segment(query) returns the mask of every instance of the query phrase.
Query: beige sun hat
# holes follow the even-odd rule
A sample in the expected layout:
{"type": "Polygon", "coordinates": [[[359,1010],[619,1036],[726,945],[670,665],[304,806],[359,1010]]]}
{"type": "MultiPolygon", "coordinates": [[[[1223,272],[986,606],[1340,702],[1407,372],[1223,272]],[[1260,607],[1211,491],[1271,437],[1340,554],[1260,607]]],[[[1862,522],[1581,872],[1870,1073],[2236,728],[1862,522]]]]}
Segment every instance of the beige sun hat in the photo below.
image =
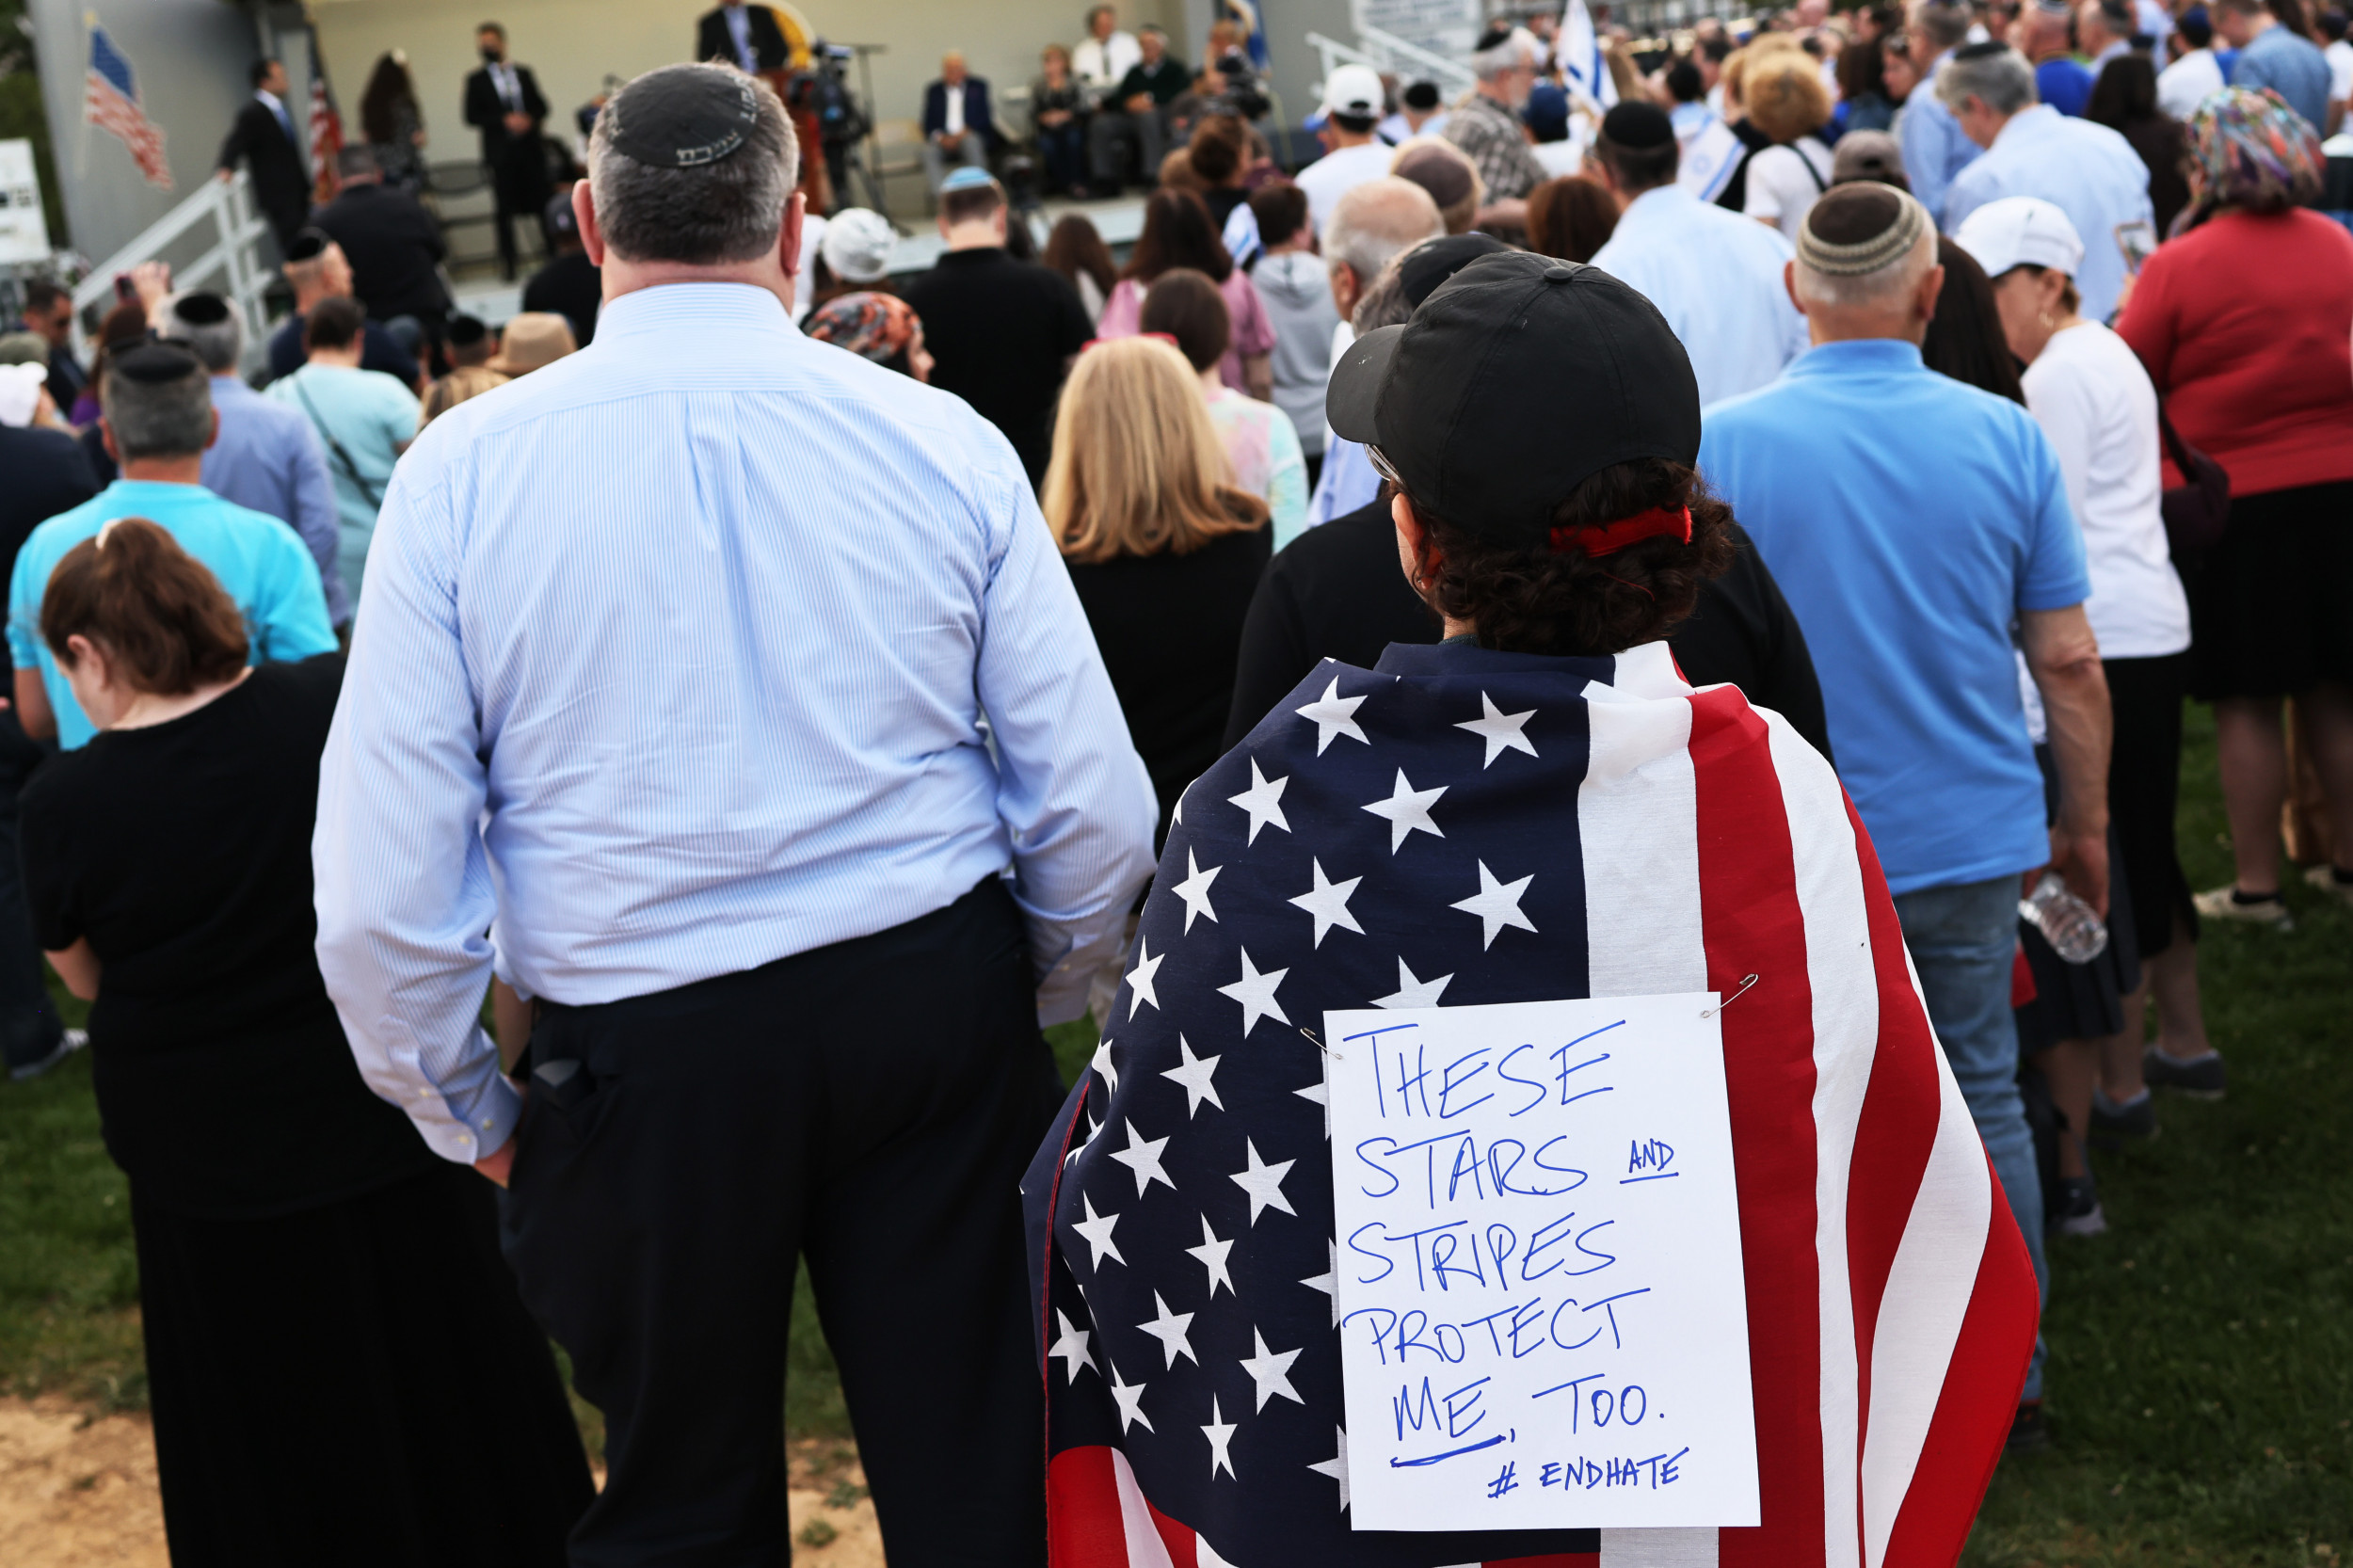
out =
{"type": "Polygon", "coordinates": [[[499,353],[487,361],[487,368],[510,376],[520,376],[547,365],[576,351],[577,345],[568,321],[561,314],[551,312],[522,312],[510,319],[504,328],[499,353]]]}

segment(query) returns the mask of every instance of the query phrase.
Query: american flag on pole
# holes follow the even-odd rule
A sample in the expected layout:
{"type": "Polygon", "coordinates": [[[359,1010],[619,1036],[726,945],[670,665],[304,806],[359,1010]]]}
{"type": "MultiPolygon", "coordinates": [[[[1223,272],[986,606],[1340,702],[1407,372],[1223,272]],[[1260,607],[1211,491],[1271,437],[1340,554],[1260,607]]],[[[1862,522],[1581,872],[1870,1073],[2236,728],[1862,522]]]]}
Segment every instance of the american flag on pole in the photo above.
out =
{"type": "Polygon", "coordinates": [[[124,143],[149,184],[168,192],[175,186],[166,157],[164,132],[148,119],[143,110],[133,69],[127,58],[116,48],[104,27],[92,24],[89,34],[89,59],[86,76],[85,115],[87,121],[113,134],[124,143]]]}
{"type": "Polygon", "coordinates": [[[1055,1568],[1412,1568],[1511,1563],[1526,1568],[1910,1568],[1955,1561],[2007,1433],[2036,1330],[2036,1288],[2025,1252],[1928,1019],[1871,844],[1827,763],[1774,714],[1752,710],[1734,687],[1689,688],[1662,642],[1611,659],[1553,660],[1456,646],[1389,648],[1376,672],[1326,662],[1183,797],[1100,1048],[1025,1179],[1047,1396],[1050,1560],[1055,1568]],[[1721,1012],[1746,1285],[1763,1524],[1739,1529],[1353,1533],[1335,1284],[1350,1255],[1337,1245],[1319,1032],[1324,1010],[1737,990],[1721,1012]]]}

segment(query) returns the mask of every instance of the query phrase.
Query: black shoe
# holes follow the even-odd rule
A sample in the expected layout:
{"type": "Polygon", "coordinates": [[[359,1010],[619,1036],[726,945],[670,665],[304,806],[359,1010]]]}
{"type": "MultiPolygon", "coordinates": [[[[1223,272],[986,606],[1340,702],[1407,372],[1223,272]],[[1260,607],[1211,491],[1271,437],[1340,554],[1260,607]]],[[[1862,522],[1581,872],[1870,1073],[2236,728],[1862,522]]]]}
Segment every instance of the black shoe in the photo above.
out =
{"type": "Polygon", "coordinates": [[[2103,1234],[2107,1228],[2093,1177],[2088,1173],[2080,1177],[2058,1177],[2057,1182],[2058,1207],[2048,1218],[2048,1224],[2065,1236],[2089,1237],[2103,1234]]]}
{"type": "Polygon", "coordinates": [[[2096,1090],[2089,1116],[2089,1141],[2096,1146],[2111,1147],[2127,1141],[2153,1141],[2160,1132],[2154,1112],[2153,1096],[2145,1090],[2130,1102],[2119,1103],[2096,1090]]]}
{"type": "Polygon", "coordinates": [[[2221,1099],[2226,1092],[2226,1068],[2222,1058],[2214,1050],[2185,1061],[2170,1057],[2153,1045],[2144,1049],[2143,1079],[2151,1087],[2164,1087],[2201,1098],[2221,1099]]]}
{"type": "Polygon", "coordinates": [[[2017,1409],[2005,1446],[2007,1453],[2017,1454],[2040,1451],[2049,1447],[2050,1439],[2042,1411],[2041,1400],[2023,1400],[2017,1409]]]}
{"type": "Polygon", "coordinates": [[[11,1081],[27,1081],[41,1076],[62,1062],[70,1055],[87,1046],[88,1037],[86,1031],[69,1028],[63,1032],[57,1044],[47,1055],[36,1061],[10,1068],[8,1075],[11,1081]]]}

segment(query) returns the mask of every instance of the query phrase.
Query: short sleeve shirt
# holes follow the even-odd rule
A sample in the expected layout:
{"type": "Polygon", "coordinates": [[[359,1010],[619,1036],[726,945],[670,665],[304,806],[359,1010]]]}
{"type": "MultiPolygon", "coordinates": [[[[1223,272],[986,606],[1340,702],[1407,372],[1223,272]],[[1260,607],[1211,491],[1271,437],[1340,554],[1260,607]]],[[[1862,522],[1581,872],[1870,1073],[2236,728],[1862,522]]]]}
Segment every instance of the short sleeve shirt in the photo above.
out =
{"type": "Polygon", "coordinates": [[[2012,640],[2017,615],[2083,603],[2091,587],[2058,456],[2026,408],[1928,370],[1910,343],[1867,339],[1814,346],[1769,388],[1705,409],[1700,470],[1750,533],[1801,625],[1817,668],[1839,772],[1876,846],[1893,893],[1979,882],[2029,870],[2048,859],[2043,785],[2027,739],[2012,640]],[[1936,430],[1936,441],[1914,444],[1901,464],[1885,459],[1889,430],[1936,430]]]}
{"type": "Polygon", "coordinates": [[[8,637],[14,668],[40,670],[63,749],[79,748],[95,735],[38,630],[41,600],[56,565],[70,550],[115,519],[136,517],[155,522],[209,568],[236,603],[248,625],[253,662],[299,660],[337,649],[317,566],[293,529],[278,520],[228,503],[199,486],[120,479],[91,500],[35,528],[19,553],[10,578],[8,637]]]}

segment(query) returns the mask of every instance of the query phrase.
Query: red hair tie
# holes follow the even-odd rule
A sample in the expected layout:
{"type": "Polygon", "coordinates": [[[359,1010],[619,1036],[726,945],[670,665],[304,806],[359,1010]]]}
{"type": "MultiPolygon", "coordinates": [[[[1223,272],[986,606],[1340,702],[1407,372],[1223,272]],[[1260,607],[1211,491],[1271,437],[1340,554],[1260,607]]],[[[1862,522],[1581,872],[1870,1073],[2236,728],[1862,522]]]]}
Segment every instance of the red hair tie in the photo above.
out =
{"type": "Polygon", "coordinates": [[[1671,510],[1657,507],[1601,526],[1553,527],[1549,532],[1550,550],[1560,553],[1573,547],[1581,549],[1591,558],[1610,554],[1652,536],[1671,536],[1688,544],[1692,536],[1692,520],[1688,505],[1671,510]]]}

